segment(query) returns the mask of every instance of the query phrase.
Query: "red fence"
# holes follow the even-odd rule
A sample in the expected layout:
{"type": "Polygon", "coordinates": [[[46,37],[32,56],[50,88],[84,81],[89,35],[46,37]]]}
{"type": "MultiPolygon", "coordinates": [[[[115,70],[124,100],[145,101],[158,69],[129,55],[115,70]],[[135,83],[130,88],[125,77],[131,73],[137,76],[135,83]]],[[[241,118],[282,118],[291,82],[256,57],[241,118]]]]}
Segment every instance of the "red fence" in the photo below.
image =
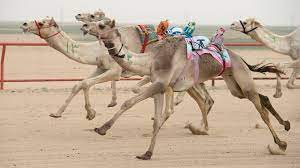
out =
{"type": "MultiPolygon", "coordinates": [[[[9,46],[48,46],[48,44],[46,43],[25,43],[5,42],[0,42],[0,46],[2,46],[1,62],[0,73],[0,90],[3,90],[4,88],[4,83],[9,82],[49,82],[68,81],[78,81],[83,80],[78,78],[74,78],[54,79],[4,79],[4,69],[5,61],[6,47],[9,46]]],[[[226,46],[263,46],[262,44],[258,43],[225,43],[226,46]]],[[[258,77],[253,79],[258,80],[270,80],[275,79],[277,78],[263,77],[258,77]]],[[[139,80],[142,78],[121,78],[121,80],[139,80]]],[[[222,78],[214,78],[216,79],[212,80],[212,85],[214,85],[214,80],[222,80],[222,78]]],[[[288,79],[286,78],[281,78],[284,79],[288,79]]]]}

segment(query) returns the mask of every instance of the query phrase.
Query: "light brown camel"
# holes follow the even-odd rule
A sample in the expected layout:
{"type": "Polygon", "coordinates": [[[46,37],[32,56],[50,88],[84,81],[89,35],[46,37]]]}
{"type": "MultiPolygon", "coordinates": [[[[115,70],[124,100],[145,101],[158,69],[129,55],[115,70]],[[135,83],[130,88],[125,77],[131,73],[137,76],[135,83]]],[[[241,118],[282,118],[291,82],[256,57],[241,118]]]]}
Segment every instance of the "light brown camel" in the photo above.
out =
{"type": "Polygon", "coordinates": [[[85,99],[85,108],[87,111],[87,119],[92,120],[95,116],[95,110],[91,106],[89,96],[89,91],[90,87],[98,83],[102,83],[104,82],[111,81],[112,93],[112,99],[108,106],[108,107],[112,107],[117,104],[116,99],[117,99],[116,90],[116,80],[119,80],[122,75],[122,69],[108,54],[107,50],[104,46],[100,46],[98,41],[87,43],[81,43],[77,42],[70,37],[64,32],[60,28],[53,18],[46,18],[40,21],[34,20],[36,21],[26,22],[21,25],[21,29],[25,32],[29,32],[37,35],[46,41],[49,45],[51,47],[60,52],[70,59],[79,63],[97,66],[96,70],[88,77],[82,81],[78,83],[73,87],[72,92],[66,100],[64,104],[59,108],[58,112],[49,114],[50,116],[55,118],[60,117],[70,103],[73,98],[79,93],[79,91],[83,90],[85,99]]]}
{"type": "MultiPolygon", "coordinates": [[[[151,77],[152,84],[147,88],[137,95],[129,99],[123,103],[120,110],[108,121],[101,128],[95,128],[95,131],[101,135],[105,135],[106,133],[123,113],[139,102],[153,96],[155,104],[155,115],[153,127],[154,129],[150,145],[147,151],[136,158],[140,159],[147,160],[152,156],[158,132],[166,119],[164,114],[162,113],[163,109],[164,99],[163,95],[167,88],[171,87],[175,91],[187,91],[192,97],[196,94],[193,90],[194,83],[201,83],[214,77],[219,75],[223,68],[218,61],[213,58],[210,54],[205,54],[200,57],[196,65],[199,69],[199,73],[196,82],[194,76],[194,64],[189,61],[186,57],[186,43],[184,37],[170,37],[160,42],[155,46],[156,50],[142,54],[137,54],[130,51],[125,47],[121,40],[121,36],[119,32],[115,27],[115,21],[105,22],[100,21],[95,24],[89,24],[98,30],[98,37],[100,41],[103,41],[113,59],[123,68],[134,73],[148,75],[151,77]]],[[[275,142],[282,151],[286,151],[287,143],[279,139],[270,122],[268,114],[269,112],[284,126],[286,131],[290,129],[290,125],[289,121],[284,121],[272,106],[267,96],[258,93],[248,68],[255,69],[253,66],[249,65],[236,54],[228,50],[230,57],[232,66],[224,71],[222,75],[227,85],[233,96],[240,98],[248,98],[254,105],[272,134],[275,142]]],[[[272,66],[267,65],[256,69],[256,71],[273,71],[281,72],[272,66]]]]}
{"type": "MultiPolygon", "coordinates": [[[[202,135],[208,135],[208,127],[207,116],[209,113],[214,103],[214,101],[206,89],[204,83],[199,83],[201,84],[197,84],[193,87],[194,93],[195,91],[195,96],[191,96],[197,103],[202,113],[202,119],[200,123],[200,127],[197,132],[192,132],[193,134],[202,135]]],[[[173,105],[177,103],[175,102],[174,104],[173,99],[173,97],[168,97],[169,95],[173,96],[172,89],[168,90],[169,94],[168,92],[166,95],[165,119],[167,120],[174,112],[174,108],[173,105]]],[[[97,29],[95,29],[95,26],[91,26],[89,25],[94,25],[97,23],[95,22],[86,22],[89,24],[84,24],[81,29],[84,33],[84,34],[89,33],[89,34],[97,37],[97,29]]],[[[145,78],[139,82],[140,87],[141,86],[149,82],[150,82],[150,77],[146,78],[145,78]]],[[[184,94],[178,94],[177,99],[179,101],[183,101],[179,99],[182,99],[184,94]]],[[[143,76],[147,76],[147,74],[145,73],[137,73],[137,75],[143,76]]],[[[142,88],[138,90],[137,94],[141,92],[142,88]]],[[[110,22],[110,20],[105,20],[102,22],[110,22]]],[[[157,49],[154,47],[152,47],[152,49],[157,49]]],[[[151,44],[155,46],[155,43],[151,44]]],[[[148,51],[152,51],[150,50],[145,50],[148,51]]],[[[178,93],[182,93],[184,92],[180,92],[178,93]]],[[[126,71],[129,72],[131,71],[126,71]]]]}
{"type": "MultiPolygon", "coordinates": [[[[231,24],[231,29],[237,31],[241,32],[251,37],[251,38],[260,42],[267,46],[269,48],[276,52],[290,56],[293,60],[299,60],[300,62],[300,27],[299,27],[288,35],[278,35],[272,32],[261,24],[256,19],[252,18],[249,18],[243,21],[236,21],[231,24]]],[[[295,85],[294,82],[296,78],[300,73],[300,66],[295,66],[297,67],[293,67],[293,71],[287,84],[288,89],[299,89],[300,87],[300,86],[295,85]]]]}
{"type": "MultiPolygon", "coordinates": [[[[125,27],[120,27],[119,30],[123,38],[122,39],[123,43],[131,50],[137,53],[141,51],[141,48],[143,44],[141,43],[140,36],[136,28],[136,26],[127,26],[125,27]]],[[[75,16],[76,20],[86,23],[95,22],[103,20],[106,21],[110,21],[111,19],[105,16],[105,14],[103,11],[99,9],[93,13],[82,13],[78,14],[75,16]]],[[[142,88],[140,86],[146,84],[150,82],[150,77],[148,76],[144,76],[142,80],[134,87],[133,86],[132,90],[135,94],[140,92],[142,88]]],[[[174,104],[176,105],[180,104],[183,100],[184,96],[186,92],[179,92],[176,97],[174,104]]],[[[146,52],[151,50],[152,48],[152,44],[154,43],[150,43],[146,48],[146,52]]],[[[84,30],[86,29],[80,29],[82,30],[85,35],[88,32],[84,30]]],[[[212,99],[211,97],[206,98],[211,100],[210,100],[206,102],[211,102],[212,99]]],[[[209,109],[211,108],[210,106],[209,109]]]]}

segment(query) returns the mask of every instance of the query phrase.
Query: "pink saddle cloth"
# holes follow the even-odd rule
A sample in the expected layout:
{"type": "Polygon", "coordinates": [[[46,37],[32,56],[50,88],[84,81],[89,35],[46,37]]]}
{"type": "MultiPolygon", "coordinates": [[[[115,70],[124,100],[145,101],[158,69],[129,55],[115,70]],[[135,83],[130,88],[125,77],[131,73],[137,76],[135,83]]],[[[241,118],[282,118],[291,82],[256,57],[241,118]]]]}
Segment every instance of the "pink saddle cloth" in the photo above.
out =
{"type": "Polygon", "coordinates": [[[199,57],[200,57],[204,54],[210,54],[218,63],[219,61],[220,66],[222,66],[222,69],[218,75],[218,76],[222,74],[226,69],[231,67],[231,61],[228,53],[226,49],[225,48],[221,53],[221,55],[216,48],[212,46],[209,46],[209,47],[195,51],[193,51],[187,54],[187,59],[192,62],[193,62],[194,66],[194,80],[195,84],[198,80],[199,78],[199,62],[198,64],[199,57]]]}

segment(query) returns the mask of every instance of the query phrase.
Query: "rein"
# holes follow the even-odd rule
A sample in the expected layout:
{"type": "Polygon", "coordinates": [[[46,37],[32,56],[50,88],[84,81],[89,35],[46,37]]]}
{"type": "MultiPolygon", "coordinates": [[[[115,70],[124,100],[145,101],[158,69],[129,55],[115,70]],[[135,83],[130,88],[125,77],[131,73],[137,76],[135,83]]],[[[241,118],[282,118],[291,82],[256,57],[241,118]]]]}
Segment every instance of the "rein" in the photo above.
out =
{"type": "MultiPolygon", "coordinates": [[[[117,29],[115,28],[101,33],[98,33],[98,39],[103,41],[107,41],[111,42],[114,38],[108,39],[104,39],[100,36],[103,34],[105,34],[109,32],[116,31],[117,29]]],[[[123,42],[121,46],[121,47],[118,52],[118,53],[113,55],[113,56],[121,58],[125,58],[125,54],[120,55],[120,53],[122,50],[124,46],[123,42]]],[[[111,47],[113,48],[108,48],[107,47],[108,51],[115,49],[117,47],[111,47]]]]}
{"type": "Polygon", "coordinates": [[[38,30],[38,36],[43,39],[48,39],[57,35],[61,33],[61,31],[60,30],[52,35],[51,35],[47,37],[43,37],[41,34],[41,29],[50,28],[53,26],[45,27],[41,28],[37,21],[35,19],[34,21],[36,26],[38,30]]]}
{"type": "Polygon", "coordinates": [[[241,20],[239,20],[240,23],[243,29],[242,33],[247,34],[253,31],[259,27],[255,27],[248,31],[246,31],[246,27],[245,26],[241,20]]]}

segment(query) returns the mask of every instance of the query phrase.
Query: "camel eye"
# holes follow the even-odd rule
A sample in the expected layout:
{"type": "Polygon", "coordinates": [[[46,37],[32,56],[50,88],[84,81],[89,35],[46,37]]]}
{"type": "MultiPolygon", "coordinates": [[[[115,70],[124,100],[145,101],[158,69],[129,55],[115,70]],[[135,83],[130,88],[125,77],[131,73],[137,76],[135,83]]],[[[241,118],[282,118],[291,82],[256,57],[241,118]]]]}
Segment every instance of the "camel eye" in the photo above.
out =
{"type": "Polygon", "coordinates": [[[243,22],[244,25],[247,25],[247,22],[243,22]]]}
{"type": "Polygon", "coordinates": [[[43,26],[44,24],[40,22],[39,23],[38,22],[39,26],[43,26]]]}
{"type": "Polygon", "coordinates": [[[89,16],[92,18],[95,18],[95,16],[93,15],[89,16]]]}
{"type": "Polygon", "coordinates": [[[101,29],[104,29],[105,27],[105,26],[101,24],[100,23],[98,27],[101,29]]]}

